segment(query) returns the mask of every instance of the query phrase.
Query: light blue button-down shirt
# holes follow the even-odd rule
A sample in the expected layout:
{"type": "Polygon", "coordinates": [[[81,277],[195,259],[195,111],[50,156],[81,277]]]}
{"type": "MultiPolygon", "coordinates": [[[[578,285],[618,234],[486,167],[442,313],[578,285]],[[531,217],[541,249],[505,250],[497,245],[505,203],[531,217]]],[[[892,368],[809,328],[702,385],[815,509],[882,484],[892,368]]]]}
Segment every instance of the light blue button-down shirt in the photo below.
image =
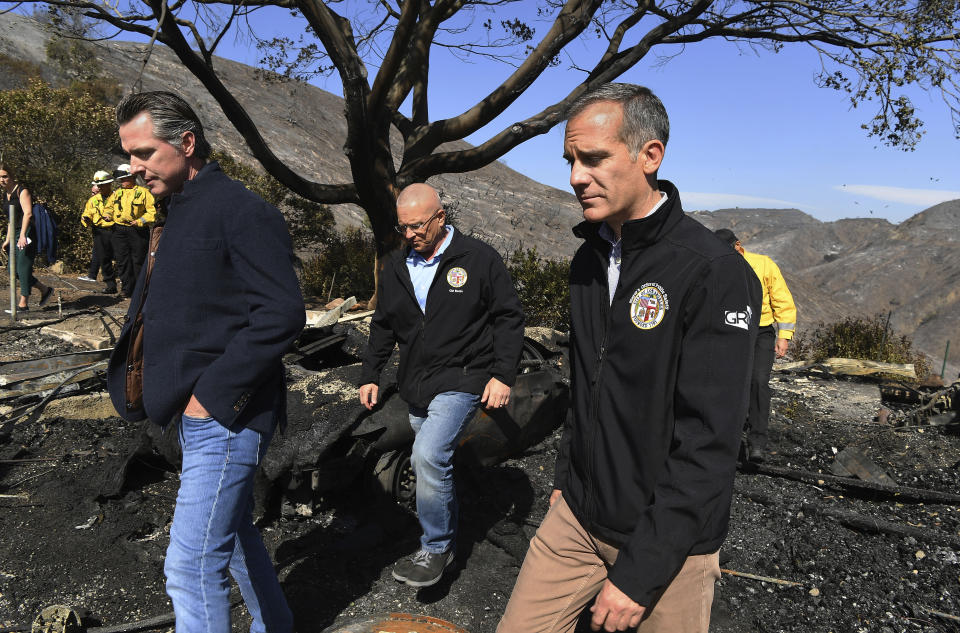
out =
{"type": "Polygon", "coordinates": [[[453,239],[454,229],[451,225],[445,225],[446,235],[436,254],[428,261],[412,248],[406,259],[406,263],[416,297],[422,311],[425,315],[427,295],[436,273],[442,255],[453,239]]]}
{"type": "MultiPolygon", "coordinates": [[[[609,301],[611,306],[619,279],[622,254],[621,238],[617,236],[607,223],[603,222],[598,231],[599,236],[608,241],[611,245],[607,273],[608,281],[609,301]]],[[[661,198],[657,203],[645,217],[653,215],[666,201],[668,197],[666,193],[662,191],[660,192],[661,198]]]]}

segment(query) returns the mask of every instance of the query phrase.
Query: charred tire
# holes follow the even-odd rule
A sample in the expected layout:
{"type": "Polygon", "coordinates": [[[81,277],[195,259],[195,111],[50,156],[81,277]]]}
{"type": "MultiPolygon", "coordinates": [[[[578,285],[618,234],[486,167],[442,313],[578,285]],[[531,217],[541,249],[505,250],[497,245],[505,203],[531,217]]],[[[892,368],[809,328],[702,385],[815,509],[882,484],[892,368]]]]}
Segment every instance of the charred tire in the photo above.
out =
{"type": "Polygon", "coordinates": [[[379,492],[404,506],[412,508],[415,504],[416,488],[416,478],[411,461],[411,451],[406,449],[385,452],[378,461],[374,469],[374,484],[379,492]]]}

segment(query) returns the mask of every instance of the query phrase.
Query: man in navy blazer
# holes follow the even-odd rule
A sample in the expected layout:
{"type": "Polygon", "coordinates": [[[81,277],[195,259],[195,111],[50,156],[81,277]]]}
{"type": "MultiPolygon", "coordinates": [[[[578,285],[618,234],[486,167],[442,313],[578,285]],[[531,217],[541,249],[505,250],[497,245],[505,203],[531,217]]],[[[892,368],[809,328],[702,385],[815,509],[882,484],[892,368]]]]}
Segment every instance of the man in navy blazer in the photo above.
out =
{"type": "Polygon", "coordinates": [[[216,162],[208,162],[210,148],[197,115],[182,98],[166,91],[128,95],[117,107],[119,135],[133,172],[143,177],[147,187],[165,207],[166,219],[159,241],[152,235],[150,252],[134,291],[126,325],[109,364],[108,381],[113,402],[123,417],[136,420],[146,417],[163,426],[179,415],[183,467],[165,566],[168,593],[174,605],[177,632],[230,632],[227,570],[235,578],[253,620],[251,632],[289,633],[294,624],[268,554],[252,519],[254,475],[276,427],[284,421],[285,387],[281,357],[304,326],[305,310],[294,270],[290,238],[280,211],[225,175],[216,162]],[[142,320],[142,402],[128,400],[127,378],[138,313],[142,320]]]}

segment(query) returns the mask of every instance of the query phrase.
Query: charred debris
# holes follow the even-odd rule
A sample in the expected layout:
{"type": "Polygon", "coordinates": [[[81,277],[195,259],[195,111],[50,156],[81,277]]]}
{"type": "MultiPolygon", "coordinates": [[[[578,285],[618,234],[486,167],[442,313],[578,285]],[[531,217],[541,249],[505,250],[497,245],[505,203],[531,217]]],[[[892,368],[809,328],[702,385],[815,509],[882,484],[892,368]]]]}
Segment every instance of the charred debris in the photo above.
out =
{"type": "MultiPolygon", "coordinates": [[[[843,375],[851,363],[831,363],[777,372],[772,439],[778,452],[764,464],[740,463],[730,533],[722,552],[723,578],[718,586],[712,630],[721,633],[748,631],[960,631],[960,522],[958,413],[960,383],[913,386],[881,378],[843,375]]],[[[377,410],[368,414],[357,402],[358,357],[369,333],[362,313],[346,311],[350,305],[316,314],[285,360],[289,391],[287,428],[275,437],[257,480],[258,513],[272,538],[294,612],[311,614],[325,631],[360,631],[352,622],[380,622],[370,614],[385,610],[421,612],[475,633],[492,631],[528,542],[545,510],[559,425],[567,414],[568,373],[565,336],[552,330],[527,329],[521,374],[510,408],[498,416],[477,413],[458,453],[462,471],[489,473],[471,478],[465,509],[476,539],[449,597],[412,596],[377,574],[414,544],[396,516],[409,515],[415,481],[409,465],[410,432],[405,406],[388,385],[377,410]],[[340,525],[328,509],[345,491],[402,509],[386,523],[380,510],[340,525]],[[341,551],[351,581],[317,581],[336,557],[312,560],[325,551],[341,551]],[[373,551],[369,561],[357,558],[356,550],[373,551]]],[[[104,391],[103,370],[110,349],[85,351],[29,328],[0,333],[21,359],[0,362],[0,506],[36,545],[0,564],[0,630],[30,630],[50,602],[37,602],[36,596],[64,596],[63,603],[90,606],[93,616],[79,609],[80,629],[55,628],[73,617],[63,611],[47,611],[47,631],[96,630],[100,622],[128,622],[102,630],[165,630],[169,625],[161,571],[165,528],[175,492],[179,451],[174,428],[145,423],[120,431],[104,391]],[[105,580],[98,594],[79,554],[66,551],[70,541],[111,545],[91,568],[122,569],[122,583],[137,585],[144,597],[121,596],[116,584],[105,580]],[[58,428],[68,426],[67,413],[104,422],[84,425],[85,443],[57,438],[58,428]]]]}
{"type": "MultiPolygon", "coordinates": [[[[370,413],[359,404],[356,391],[360,370],[360,354],[369,333],[368,312],[347,312],[357,303],[353,297],[321,312],[308,311],[308,325],[284,359],[288,387],[287,426],[275,436],[259,473],[256,496],[260,516],[276,508],[287,514],[310,516],[324,494],[350,485],[361,475],[370,480],[370,493],[379,494],[411,506],[415,483],[409,457],[414,438],[404,402],[399,398],[394,380],[397,367],[396,353],[385,371],[379,405],[370,413]]],[[[565,359],[566,341],[564,334],[543,328],[527,328],[520,371],[509,406],[498,412],[478,411],[464,433],[457,459],[468,467],[487,467],[518,453],[549,435],[563,420],[568,409],[569,374],[565,359]]],[[[8,441],[13,427],[38,422],[47,406],[56,399],[104,392],[106,364],[112,348],[88,351],[75,351],[0,363],[0,443],[8,441]]],[[[97,496],[110,499],[126,493],[138,464],[175,470],[180,466],[177,419],[163,427],[144,421],[137,443],[115,456],[97,496]]],[[[52,321],[32,326],[15,326],[18,332],[48,326],[52,321]]]]}

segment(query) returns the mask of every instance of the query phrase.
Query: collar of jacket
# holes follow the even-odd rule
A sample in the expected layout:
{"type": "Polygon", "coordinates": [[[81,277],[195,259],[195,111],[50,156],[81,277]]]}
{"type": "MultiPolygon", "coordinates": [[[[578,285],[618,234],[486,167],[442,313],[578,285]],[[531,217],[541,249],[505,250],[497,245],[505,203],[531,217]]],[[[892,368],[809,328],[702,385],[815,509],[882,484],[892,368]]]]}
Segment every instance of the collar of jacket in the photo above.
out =
{"type": "MultiPolygon", "coordinates": [[[[453,238],[442,255],[441,260],[437,265],[442,265],[444,261],[469,253],[471,250],[470,238],[458,230],[453,234],[453,238]]],[[[395,251],[398,252],[393,261],[398,270],[402,269],[406,270],[406,260],[410,253],[412,247],[407,245],[395,251]]]]}
{"type": "Polygon", "coordinates": [[[194,177],[184,182],[183,187],[181,192],[171,194],[167,199],[166,209],[171,209],[174,205],[181,204],[190,197],[194,189],[203,185],[205,181],[223,174],[222,170],[217,161],[207,161],[201,168],[194,177]]]}
{"type": "MultiPolygon", "coordinates": [[[[621,229],[621,247],[623,253],[647,247],[657,242],[677,224],[684,215],[677,188],[668,180],[658,180],[658,189],[667,194],[668,199],[653,215],[625,222],[621,229]]],[[[610,244],[598,234],[601,223],[584,221],[574,227],[573,231],[576,236],[584,240],[596,249],[609,254],[610,244]]]]}

